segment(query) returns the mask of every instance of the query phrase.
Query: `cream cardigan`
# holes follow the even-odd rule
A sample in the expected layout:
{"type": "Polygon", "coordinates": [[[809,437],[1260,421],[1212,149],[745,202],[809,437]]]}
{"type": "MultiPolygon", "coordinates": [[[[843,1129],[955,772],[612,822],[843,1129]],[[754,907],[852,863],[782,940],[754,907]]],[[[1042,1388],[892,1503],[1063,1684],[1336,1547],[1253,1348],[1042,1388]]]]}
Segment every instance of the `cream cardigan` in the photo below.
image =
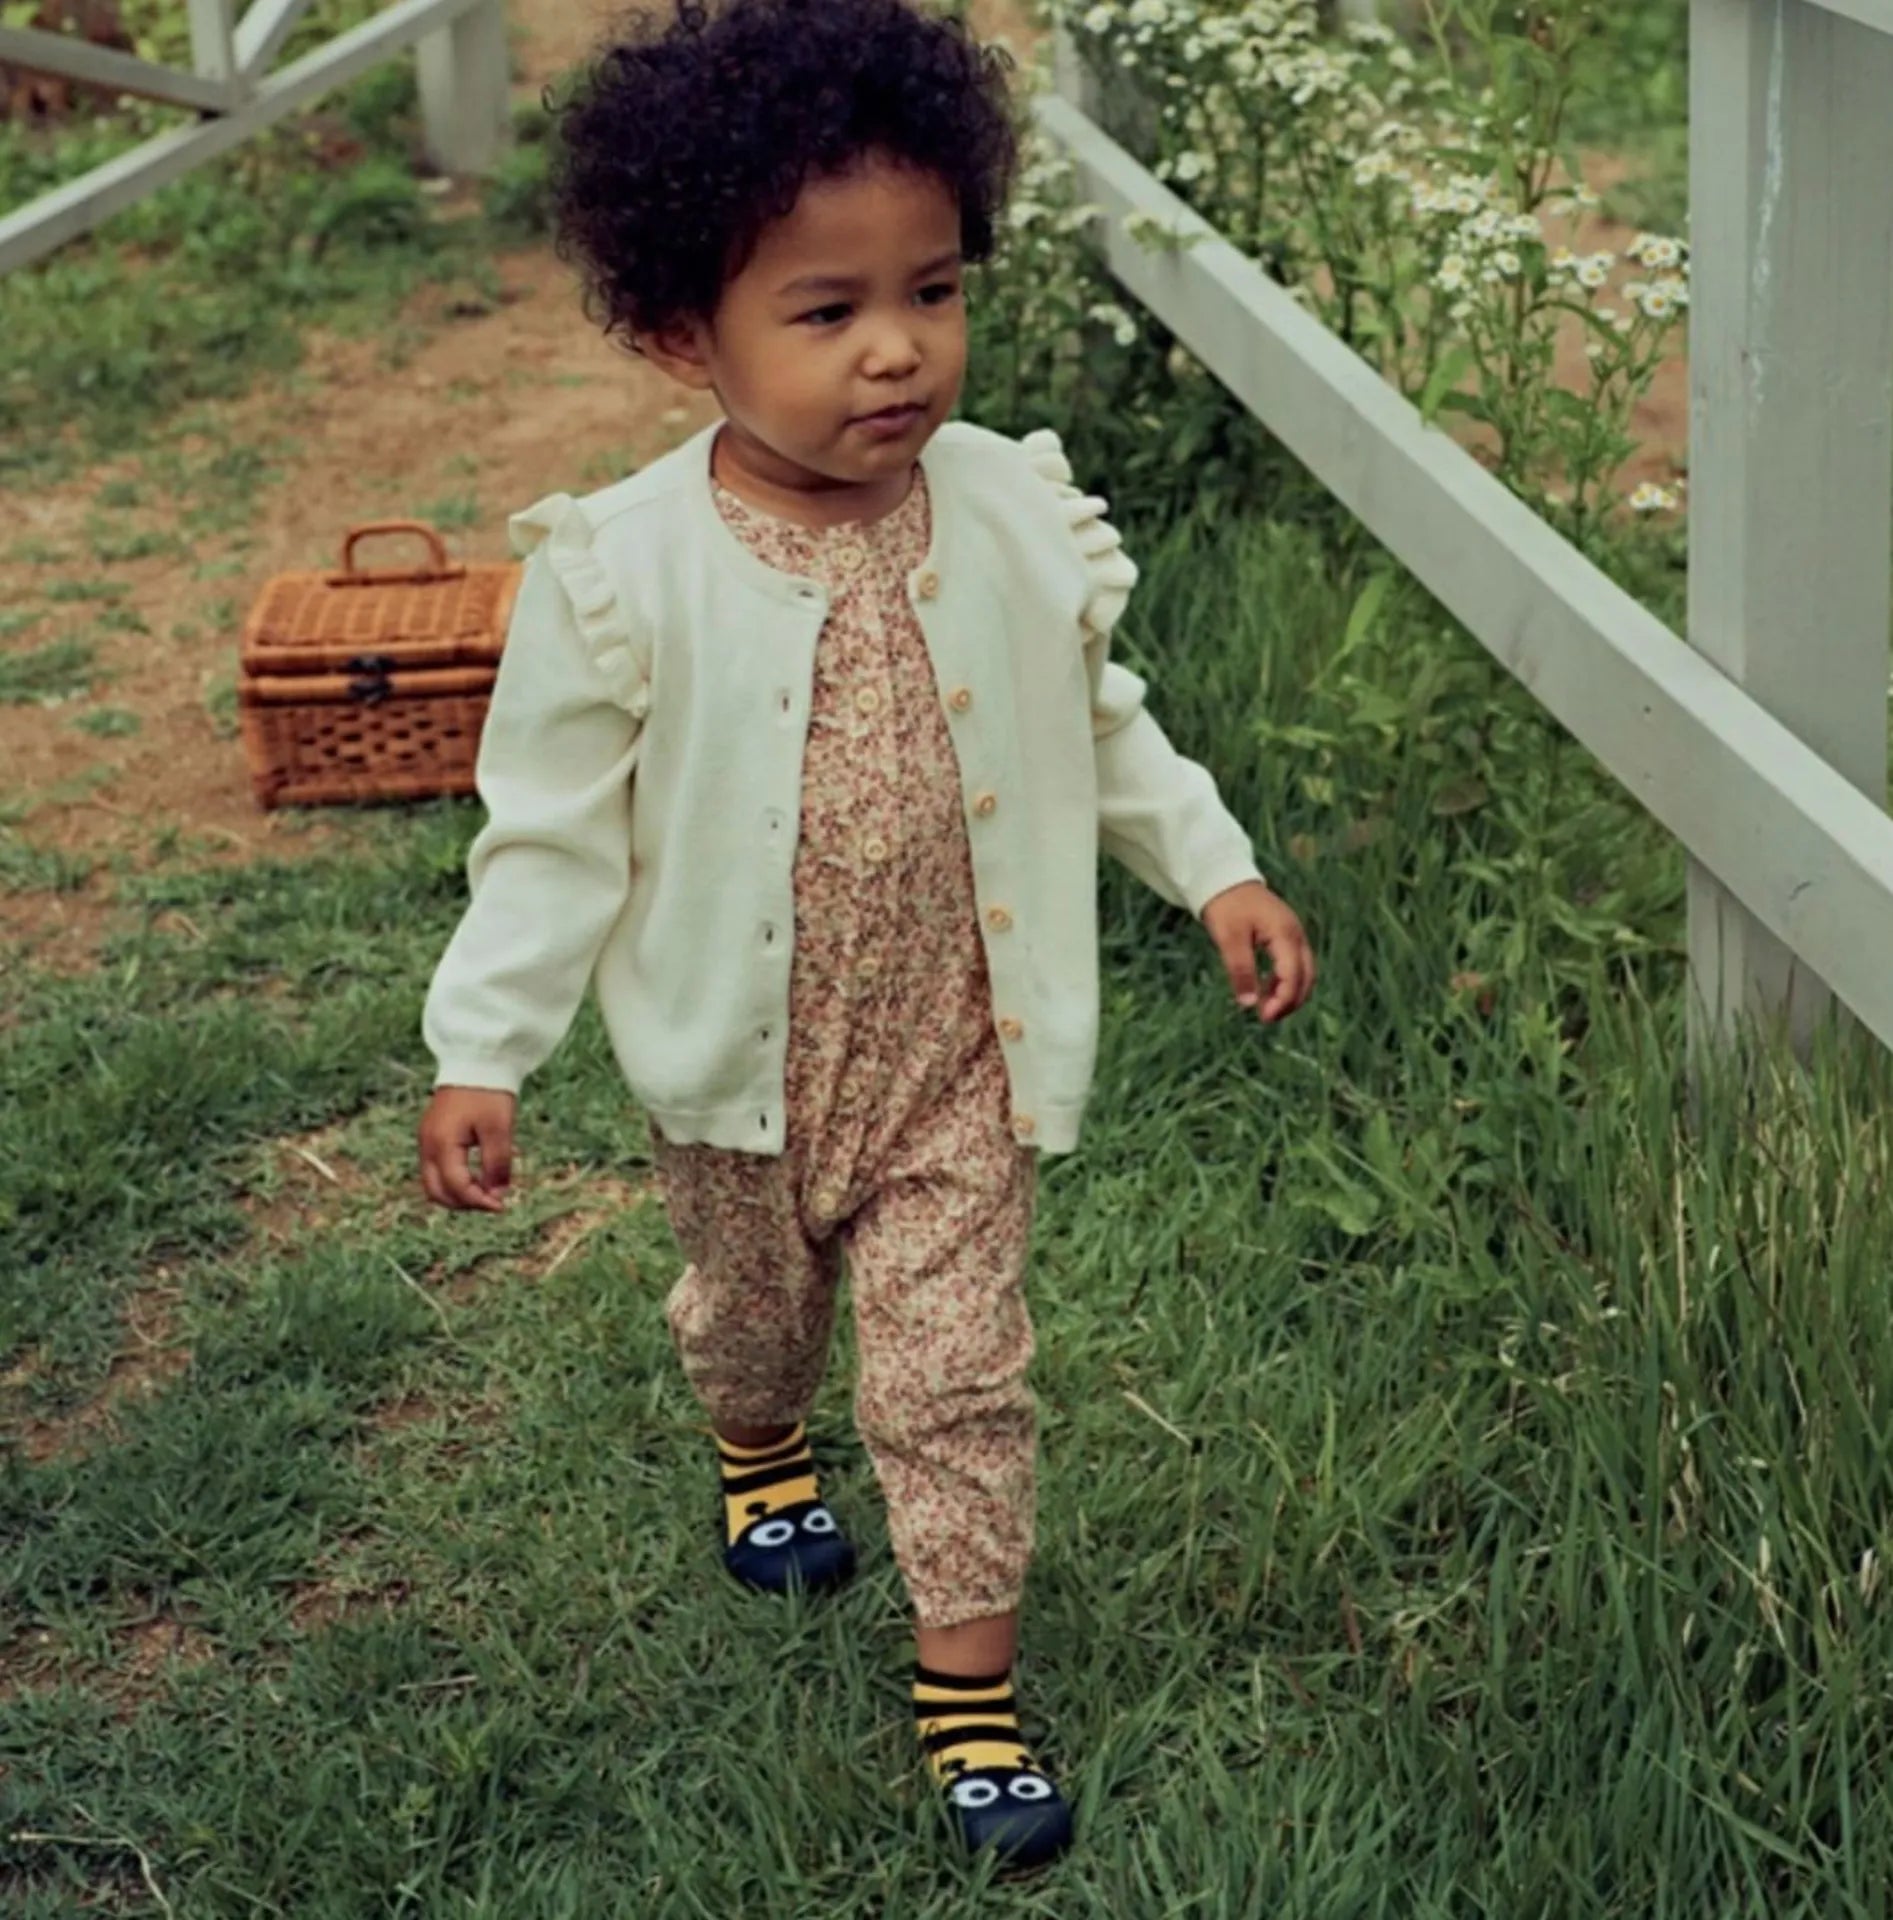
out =
{"type": "MultiPolygon", "coordinates": [[[[770,1155],[781,1153],[800,775],[817,643],[828,613],[822,588],[768,567],[722,521],[710,489],[711,428],[634,476],[577,501],[556,493],[511,519],[512,541],[527,561],[480,751],[478,785],[490,817],[470,851],[471,902],[435,974],[423,1020],[441,1084],[514,1091],[563,1038],[590,979],[624,1077],[665,1137],[770,1155]]],[[[1197,912],[1221,890],[1258,877],[1248,836],[1223,807],[1207,772],[1177,754],[1143,704],[1144,682],[1105,656],[1136,574],[1100,501],[1076,490],[1057,436],[1045,430],[1018,442],[957,422],[942,428],[921,456],[933,506],[932,550],[908,582],[958,753],[996,1021],[1006,1038],[1017,1138],[1054,1153],[1072,1149],[1093,1075],[1099,1018],[1095,867],[1100,844],[1172,903],[1197,912]]]]}

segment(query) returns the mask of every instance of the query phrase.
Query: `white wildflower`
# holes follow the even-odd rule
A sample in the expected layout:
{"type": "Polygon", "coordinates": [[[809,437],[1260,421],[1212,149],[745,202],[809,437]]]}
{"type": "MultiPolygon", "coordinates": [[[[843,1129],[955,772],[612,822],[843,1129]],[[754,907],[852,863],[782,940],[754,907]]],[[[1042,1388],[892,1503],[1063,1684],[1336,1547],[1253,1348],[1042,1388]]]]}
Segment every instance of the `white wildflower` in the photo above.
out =
{"type": "Polygon", "coordinates": [[[1558,286],[1577,273],[1579,266],[1577,258],[1568,247],[1558,247],[1547,260],[1547,278],[1551,285],[1558,286]]]}
{"type": "Polygon", "coordinates": [[[1576,276],[1581,286],[1592,291],[1600,290],[1606,285],[1614,262],[1613,256],[1607,252],[1600,252],[1585,257],[1576,267],[1576,276]]]}
{"type": "Polygon", "coordinates": [[[1685,255],[1682,243],[1671,238],[1641,232],[1627,250],[1627,257],[1650,270],[1674,270],[1682,265],[1685,255]]]}
{"type": "Polygon", "coordinates": [[[1516,279],[1522,271],[1522,264],[1519,254],[1509,249],[1503,249],[1493,255],[1492,264],[1500,276],[1508,280],[1516,279]]]}
{"type": "Polygon", "coordinates": [[[1206,176],[1212,172],[1212,162],[1208,156],[1198,150],[1190,150],[1178,155],[1173,170],[1175,179],[1186,184],[1206,176]]]}
{"type": "Polygon", "coordinates": [[[1657,321],[1665,321],[1674,317],[1677,311],[1677,302],[1671,287],[1661,284],[1653,285],[1637,282],[1625,287],[1624,292],[1646,318],[1657,321]]]}
{"type": "Polygon", "coordinates": [[[1093,306],[1089,311],[1088,317],[1095,322],[1109,327],[1118,345],[1128,347],[1136,341],[1139,332],[1137,323],[1123,307],[1113,302],[1104,302],[1093,306]]]}
{"type": "Polygon", "coordinates": [[[1451,294],[1463,291],[1467,285],[1467,263],[1464,257],[1458,254],[1448,254],[1441,262],[1435,277],[1435,285],[1443,292],[1451,294]]]}
{"type": "Polygon", "coordinates": [[[1106,33],[1113,23],[1113,11],[1109,6],[1100,4],[1092,7],[1084,16],[1081,23],[1084,31],[1094,36],[1100,36],[1106,33]]]}
{"type": "Polygon", "coordinates": [[[1676,490],[1645,481],[1639,485],[1629,497],[1628,504],[1635,513],[1646,515],[1675,511],[1681,503],[1676,490]]]}
{"type": "Polygon", "coordinates": [[[1395,170],[1395,163],[1385,149],[1377,149],[1364,155],[1353,164],[1352,177],[1356,186],[1367,187],[1390,176],[1395,170]]]}

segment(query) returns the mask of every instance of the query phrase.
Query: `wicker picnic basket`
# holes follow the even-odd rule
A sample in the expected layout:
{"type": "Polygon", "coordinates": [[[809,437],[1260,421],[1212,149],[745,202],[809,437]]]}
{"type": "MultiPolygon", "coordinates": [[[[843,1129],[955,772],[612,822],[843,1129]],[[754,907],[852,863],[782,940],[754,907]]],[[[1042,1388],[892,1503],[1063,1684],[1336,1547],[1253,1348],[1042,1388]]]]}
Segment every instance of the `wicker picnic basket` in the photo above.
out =
{"type": "Polygon", "coordinates": [[[254,605],[242,635],[239,701],[242,734],[256,798],[264,808],[417,799],[472,792],[478,744],[521,573],[517,563],[469,564],[450,561],[440,535],[424,522],[388,521],[353,526],[344,538],[339,571],[285,573],[270,580],[254,605]],[[354,553],[362,540],[388,534],[417,535],[429,548],[425,568],[357,569],[354,553]]]}

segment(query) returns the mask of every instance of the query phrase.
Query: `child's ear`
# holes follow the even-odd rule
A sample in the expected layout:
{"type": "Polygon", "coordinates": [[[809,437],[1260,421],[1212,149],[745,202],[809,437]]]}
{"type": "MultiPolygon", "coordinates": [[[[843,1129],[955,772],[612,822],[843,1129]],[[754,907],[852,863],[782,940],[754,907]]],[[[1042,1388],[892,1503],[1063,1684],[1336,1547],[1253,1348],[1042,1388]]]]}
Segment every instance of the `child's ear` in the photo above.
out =
{"type": "Polygon", "coordinates": [[[693,319],[676,321],[651,333],[640,333],[634,336],[639,351],[658,368],[683,385],[698,391],[708,391],[712,383],[705,333],[701,323],[693,319]]]}

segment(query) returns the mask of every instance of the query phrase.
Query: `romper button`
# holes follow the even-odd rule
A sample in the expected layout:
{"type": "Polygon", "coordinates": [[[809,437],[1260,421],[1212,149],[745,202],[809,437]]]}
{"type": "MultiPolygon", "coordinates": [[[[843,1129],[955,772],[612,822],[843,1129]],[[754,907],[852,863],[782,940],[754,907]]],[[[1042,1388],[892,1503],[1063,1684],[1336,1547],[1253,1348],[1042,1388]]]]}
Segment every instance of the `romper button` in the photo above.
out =
{"type": "Polygon", "coordinates": [[[975,799],[974,812],[982,818],[992,816],[996,810],[997,802],[996,796],[990,792],[983,792],[975,799]]]}
{"type": "Polygon", "coordinates": [[[1008,1042],[1016,1042],[1022,1039],[1024,1034],[1023,1024],[1016,1018],[1008,1017],[1000,1020],[999,1029],[1002,1039],[1008,1042]]]}
{"type": "Polygon", "coordinates": [[[879,689],[873,686],[864,686],[857,692],[855,702],[858,711],[865,716],[871,716],[879,711],[883,703],[882,695],[879,689]]]}
{"type": "Polygon", "coordinates": [[[1011,929],[1013,922],[1010,912],[1002,906],[995,906],[988,911],[987,918],[989,927],[996,932],[1004,932],[1011,929]]]}
{"type": "Polygon", "coordinates": [[[886,840],[878,835],[870,835],[863,843],[862,851],[867,860],[876,864],[884,862],[888,856],[889,850],[886,840]]]}
{"type": "Polygon", "coordinates": [[[881,972],[881,962],[879,956],[872,954],[866,954],[861,957],[857,964],[857,973],[860,978],[868,980],[878,978],[881,972]]]}
{"type": "Polygon", "coordinates": [[[968,712],[974,702],[971,690],[963,686],[954,690],[949,697],[949,704],[953,711],[960,713],[968,712]]]}
{"type": "Polygon", "coordinates": [[[1013,1124],[1015,1133],[1021,1140],[1030,1139],[1036,1132],[1036,1123],[1034,1118],[1026,1113],[1015,1116],[1013,1124]]]}

